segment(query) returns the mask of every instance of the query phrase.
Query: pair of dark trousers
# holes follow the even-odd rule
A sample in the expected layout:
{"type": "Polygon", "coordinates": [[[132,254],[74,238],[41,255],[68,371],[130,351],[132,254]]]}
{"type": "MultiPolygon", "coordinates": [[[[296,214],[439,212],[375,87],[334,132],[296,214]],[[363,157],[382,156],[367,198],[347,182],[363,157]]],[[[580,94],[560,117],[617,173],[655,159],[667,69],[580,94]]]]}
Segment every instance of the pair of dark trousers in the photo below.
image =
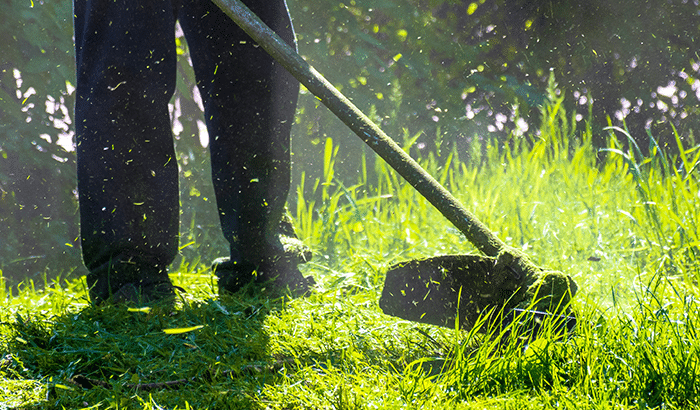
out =
{"type": "MultiPolygon", "coordinates": [[[[85,266],[95,276],[116,260],[155,267],[161,276],[177,254],[179,205],[178,168],[174,151],[168,107],[176,82],[175,24],[178,19],[187,39],[199,90],[202,96],[209,135],[213,181],[222,229],[231,246],[231,259],[255,263],[280,248],[275,231],[283,211],[290,184],[290,134],[298,92],[298,84],[222,12],[208,0],[74,0],[77,77],[75,114],[82,252],[85,266]]],[[[295,45],[293,30],[284,0],[248,0],[246,4],[291,45],[295,45]]],[[[129,274],[138,282],[139,269],[129,274]]]]}

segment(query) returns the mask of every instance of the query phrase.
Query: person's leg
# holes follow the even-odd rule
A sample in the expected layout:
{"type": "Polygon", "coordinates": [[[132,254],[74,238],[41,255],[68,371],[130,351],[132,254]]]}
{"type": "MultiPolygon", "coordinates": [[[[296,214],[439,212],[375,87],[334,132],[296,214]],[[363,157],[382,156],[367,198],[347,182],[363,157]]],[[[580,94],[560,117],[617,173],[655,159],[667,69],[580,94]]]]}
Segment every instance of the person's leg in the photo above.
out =
{"type": "MultiPolygon", "coordinates": [[[[290,186],[290,131],[293,123],[299,86],[292,77],[212,3],[207,1],[183,4],[180,21],[188,41],[199,89],[202,95],[209,134],[213,180],[223,233],[231,247],[231,260],[228,266],[236,265],[250,272],[285,252],[278,232],[290,186]]],[[[296,45],[290,18],[283,0],[248,1],[246,5],[292,46],[296,45]]]]}
{"type": "Polygon", "coordinates": [[[174,91],[176,75],[176,54],[174,40],[175,14],[170,0],[74,0],[77,77],[75,115],[77,142],[77,166],[83,260],[89,271],[87,279],[93,303],[109,299],[126,287],[136,291],[151,291],[155,288],[166,293],[173,293],[166,268],[177,254],[179,205],[176,158],[174,152],[168,108],[168,103],[174,91]]]}

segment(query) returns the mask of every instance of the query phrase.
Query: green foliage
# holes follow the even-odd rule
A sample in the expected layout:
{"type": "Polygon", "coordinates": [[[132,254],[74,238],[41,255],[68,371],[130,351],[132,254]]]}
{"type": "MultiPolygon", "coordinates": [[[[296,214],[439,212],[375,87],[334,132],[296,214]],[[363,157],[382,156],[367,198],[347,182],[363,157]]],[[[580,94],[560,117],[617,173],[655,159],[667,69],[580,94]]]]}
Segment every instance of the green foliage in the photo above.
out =
{"type": "MultiPolygon", "coordinates": [[[[460,139],[491,133],[504,137],[517,127],[521,116],[532,125],[537,123],[537,109],[544,102],[548,75],[554,73],[566,91],[577,94],[566,107],[585,116],[590,102],[594,100],[594,119],[597,131],[606,123],[606,116],[626,118],[638,138],[645,139],[644,127],[652,126],[664,145],[674,138],[663,124],[674,123],[684,139],[698,126],[697,86],[700,57],[697,53],[698,9],[696,2],[673,2],[651,1],[639,7],[628,7],[628,3],[597,0],[581,4],[572,2],[481,0],[473,2],[439,0],[385,1],[353,1],[327,4],[321,1],[308,0],[289,3],[298,28],[301,53],[363,110],[375,104],[382,116],[382,126],[389,135],[399,136],[403,127],[415,132],[424,131],[423,142],[431,147],[433,131],[438,124],[461,149],[460,139]],[[396,82],[403,91],[403,111],[393,114],[389,97],[396,82]],[[662,93],[658,87],[671,87],[662,93]]],[[[333,121],[316,121],[317,140],[327,133],[333,121]]],[[[595,135],[594,142],[604,145],[604,138],[595,135]]],[[[309,111],[314,101],[307,100],[304,104],[309,111]]]]}
{"type": "Polygon", "coordinates": [[[318,290],[310,298],[293,300],[272,299],[253,291],[219,298],[215,291],[214,279],[206,268],[185,265],[170,277],[187,291],[174,311],[87,306],[83,282],[72,279],[56,279],[36,288],[32,281],[9,293],[3,280],[0,292],[0,396],[10,407],[37,408],[419,408],[498,409],[543,408],[623,409],[640,408],[700,408],[697,398],[700,392],[698,279],[697,238],[698,146],[680,146],[678,155],[660,149],[646,156],[625,149],[611,134],[606,152],[592,149],[590,128],[576,130],[551,82],[544,122],[535,138],[513,137],[508,144],[486,140],[472,150],[484,156],[483,165],[459,162],[454,151],[446,166],[433,155],[420,161],[510,245],[523,249],[537,264],[570,273],[581,287],[572,305],[579,319],[576,333],[567,337],[547,319],[535,339],[513,338],[523,324],[516,320],[504,328],[480,326],[466,332],[407,322],[382,315],[377,304],[385,269],[392,263],[405,259],[474,250],[434,209],[381,163],[357,173],[357,185],[344,185],[335,174],[340,148],[331,140],[324,141],[324,178],[303,180],[297,191],[296,222],[301,237],[315,249],[315,259],[301,268],[319,282],[318,290]],[[377,183],[372,189],[364,183],[374,172],[377,183]],[[304,197],[309,188],[316,195],[304,197]]]}
{"type": "Polygon", "coordinates": [[[7,0],[2,2],[5,17],[0,24],[0,36],[4,39],[0,46],[0,164],[0,268],[11,278],[32,277],[38,279],[47,265],[56,270],[73,270],[80,262],[77,243],[75,176],[75,153],[65,149],[66,142],[70,147],[72,118],[74,71],[72,36],[72,10],[70,2],[35,2],[28,0],[7,0]]]}
{"type": "Polygon", "coordinates": [[[697,118],[697,5],[693,2],[647,2],[641,8],[619,3],[456,1],[290,2],[303,54],[378,122],[506,242],[525,251],[539,265],[570,273],[581,287],[574,305],[580,322],[576,335],[563,339],[546,322],[538,338],[525,344],[492,330],[462,332],[399,321],[382,315],[376,304],[386,266],[407,259],[474,250],[429,204],[358,143],[307,93],[302,95],[295,133],[296,198],[291,202],[300,236],[315,249],[316,259],[302,268],[321,284],[309,299],[286,301],[245,294],[218,298],[207,264],[226,247],[218,231],[205,147],[199,143],[201,110],[193,95],[194,81],[182,35],[178,34],[179,73],[177,94],[172,101],[182,192],[182,257],[173,268],[172,280],[189,290],[174,313],[87,306],[83,282],[67,274],[79,266],[73,153],[58,143],[62,135],[70,135],[73,73],[70,1],[4,0],[0,39],[0,239],[0,405],[12,408],[514,408],[698,408],[698,288],[698,147],[692,137],[697,118]],[[625,124],[617,118],[601,152],[594,149],[602,113],[613,114],[621,95],[632,103],[625,124]],[[642,132],[652,101],[662,114],[662,134],[642,132]],[[71,383],[77,375],[99,383],[91,387],[71,383]],[[498,139],[487,137],[496,121],[503,125],[498,139]],[[529,134],[516,128],[520,117],[528,118],[529,134]],[[670,81],[675,81],[673,95],[657,94],[670,81]],[[541,108],[539,128],[527,117],[541,108]],[[594,121],[584,126],[572,106],[594,121]],[[11,289],[17,275],[33,277],[11,289]],[[580,91],[573,100],[565,100],[562,91],[580,91]],[[559,88],[547,74],[551,68],[561,83],[559,88]]]}
{"type": "MultiPolygon", "coordinates": [[[[697,132],[698,46],[698,5],[694,2],[651,1],[634,8],[625,3],[598,0],[584,4],[565,2],[482,0],[471,2],[438,0],[329,2],[325,0],[289,1],[302,54],[415,156],[423,157],[441,179],[450,184],[450,170],[465,164],[470,169],[499,167],[508,154],[533,143],[523,138],[527,129],[546,137],[554,126],[569,139],[588,118],[586,139],[561,142],[562,148],[578,153],[579,144],[605,145],[607,141],[601,125],[625,127],[649,158],[659,158],[660,149],[694,166],[693,131],[697,132]],[[549,128],[537,131],[540,108],[551,96],[547,88],[550,71],[556,75],[562,91],[574,96],[546,109],[569,111],[567,118],[544,115],[549,128]],[[687,146],[687,154],[674,151],[681,145],[687,146]],[[656,154],[646,149],[654,139],[656,154]]],[[[39,281],[44,272],[81,273],[78,239],[74,152],[57,142],[71,139],[74,71],[70,1],[2,0],[5,17],[0,22],[0,90],[0,266],[11,284],[29,276],[39,281]]],[[[403,194],[395,175],[384,181],[384,166],[308,93],[302,93],[294,134],[294,180],[309,201],[331,207],[311,181],[323,179],[329,198],[337,194],[355,201],[353,228],[359,230],[368,205],[382,201],[382,196],[403,194]],[[328,137],[338,150],[334,157],[336,172],[330,182],[326,181],[322,160],[328,137]]],[[[226,252],[226,243],[219,232],[206,148],[200,144],[202,114],[182,32],[177,34],[179,72],[176,94],[172,101],[173,125],[181,174],[181,255],[172,270],[205,264],[226,252]]],[[[331,213],[326,216],[336,229],[327,239],[344,231],[342,221],[331,213]]],[[[540,143],[529,155],[554,155],[540,143]]],[[[490,203],[482,203],[486,219],[492,219],[490,203]]],[[[525,219],[531,209],[509,209],[525,219]]],[[[626,138],[615,149],[624,150],[629,143],[626,138]]]]}

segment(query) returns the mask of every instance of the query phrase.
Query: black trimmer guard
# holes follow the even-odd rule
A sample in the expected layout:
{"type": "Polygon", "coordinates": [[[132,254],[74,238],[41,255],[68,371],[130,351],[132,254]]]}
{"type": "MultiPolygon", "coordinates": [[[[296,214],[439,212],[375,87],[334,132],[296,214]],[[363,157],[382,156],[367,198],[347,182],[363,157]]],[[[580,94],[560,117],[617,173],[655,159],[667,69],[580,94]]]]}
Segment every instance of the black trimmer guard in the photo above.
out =
{"type": "Polygon", "coordinates": [[[399,263],[388,270],[379,304],[384,313],[407,320],[452,328],[470,329],[485,312],[490,312],[491,319],[498,320],[500,325],[505,326],[515,320],[522,326],[535,329],[548,317],[556,319],[555,326],[572,331],[576,323],[575,318],[568,313],[568,303],[577,287],[569,277],[558,272],[541,270],[530,272],[530,278],[524,278],[506,265],[499,264],[496,258],[474,255],[447,255],[399,263]]]}

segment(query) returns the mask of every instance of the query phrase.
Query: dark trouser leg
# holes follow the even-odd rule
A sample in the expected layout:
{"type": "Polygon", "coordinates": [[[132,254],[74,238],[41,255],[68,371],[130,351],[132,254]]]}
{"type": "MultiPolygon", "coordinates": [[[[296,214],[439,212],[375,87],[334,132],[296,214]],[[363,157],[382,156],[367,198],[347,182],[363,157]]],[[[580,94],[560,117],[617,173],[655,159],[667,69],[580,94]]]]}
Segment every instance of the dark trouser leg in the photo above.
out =
{"type": "Polygon", "coordinates": [[[104,299],[127,283],[143,283],[168,280],[166,269],[177,253],[178,213],[178,194],[177,169],[167,105],[174,91],[176,62],[174,39],[175,16],[170,0],[74,0],[77,74],[75,117],[77,142],[78,180],[83,258],[89,272],[88,281],[93,299],[104,299]]]}
{"type": "MultiPolygon", "coordinates": [[[[210,1],[184,2],[180,15],[180,20],[189,44],[199,89],[203,97],[206,119],[210,137],[213,180],[223,233],[230,244],[232,260],[243,263],[256,264],[283,251],[277,233],[290,185],[290,131],[293,122],[298,92],[298,83],[210,1]]],[[[259,0],[246,2],[249,7],[289,43],[294,45],[294,34],[284,0],[259,0]]]]}

